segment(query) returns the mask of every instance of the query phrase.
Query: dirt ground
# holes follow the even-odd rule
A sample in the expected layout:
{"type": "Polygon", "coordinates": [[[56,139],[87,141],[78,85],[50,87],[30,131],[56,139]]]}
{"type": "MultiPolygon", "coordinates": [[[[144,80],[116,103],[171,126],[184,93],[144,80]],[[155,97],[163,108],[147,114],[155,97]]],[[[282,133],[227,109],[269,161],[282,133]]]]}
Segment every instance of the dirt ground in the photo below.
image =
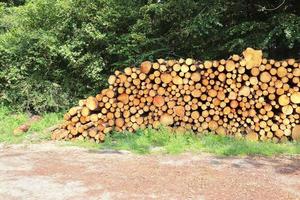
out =
{"type": "Polygon", "coordinates": [[[170,155],[137,155],[123,151],[102,150],[102,151],[63,146],[53,143],[17,145],[0,145],[0,199],[11,200],[71,200],[146,199],[195,199],[199,200],[220,199],[285,199],[300,199],[300,157],[281,157],[277,158],[247,157],[242,158],[234,157],[218,157],[206,154],[194,154],[188,153],[174,156],[170,155]]]}

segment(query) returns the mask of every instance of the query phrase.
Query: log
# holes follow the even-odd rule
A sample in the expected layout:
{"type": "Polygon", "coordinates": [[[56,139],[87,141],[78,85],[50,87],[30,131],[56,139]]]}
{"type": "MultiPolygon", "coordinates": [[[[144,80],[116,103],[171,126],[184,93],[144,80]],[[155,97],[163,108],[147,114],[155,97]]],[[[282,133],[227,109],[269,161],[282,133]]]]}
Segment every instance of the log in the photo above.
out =
{"type": "Polygon", "coordinates": [[[142,73],[147,74],[150,72],[152,65],[153,64],[149,61],[145,61],[141,63],[140,70],[142,73]]]}
{"type": "Polygon", "coordinates": [[[91,96],[87,98],[86,102],[86,106],[89,110],[93,111],[98,109],[98,102],[96,98],[91,96]]]}
{"type": "Polygon", "coordinates": [[[294,92],[292,93],[290,98],[292,103],[299,104],[300,102],[300,92],[294,92]]]}
{"type": "Polygon", "coordinates": [[[160,107],[164,105],[165,103],[164,98],[161,96],[155,96],[153,99],[153,104],[158,107],[160,107]]]}
{"type": "Polygon", "coordinates": [[[201,76],[199,72],[195,72],[193,73],[192,73],[191,77],[190,77],[192,81],[196,82],[195,83],[200,81],[201,77],[201,76]]]}
{"type": "Polygon", "coordinates": [[[160,76],[162,82],[166,84],[170,83],[172,81],[172,77],[171,74],[165,73],[161,74],[161,78],[160,76]]]}
{"type": "Polygon", "coordinates": [[[167,114],[163,114],[160,118],[160,123],[163,125],[168,126],[173,124],[174,122],[173,117],[171,115],[167,114]]]}
{"type": "Polygon", "coordinates": [[[70,117],[76,115],[77,113],[81,108],[80,106],[75,106],[77,107],[72,107],[68,112],[68,113],[70,117]]]}
{"type": "Polygon", "coordinates": [[[290,102],[290,98],[286,95],[281,95],[278,99],[278,101],[279,105],[284,106],[288,105],[290,102]]]}
{"type": "Polygon", "coordinates": [[[250,88],[248,86],[244,86],[240,89],[239,94],[239,96],[244,96],[248,97],[250,94],[250,88]]]}
{"type": "Polygon", "coordinates": [[[125,93],[123,93],[119,95],[117,99],[119,101],[123,103],[123,104],[127,104],[129,101],[129,95],[125,93]]]}
{"type": "Polygon", "coordinates": [[[248,130],[246,137],[246,140],[253,141],[258,141],[259,138],[257,133],[256,132],[252,130],[248,130]]]}
{"type": "Polygon", "coordinates": [[[110,77],[109,75],[108,82],[110,85],[114,85],[116,81],[116,79],[117,79],[115,75],[111,75],[110,77]]]}
{"type": "Polygon", "coordinates": [[[244,58],[245,60],[245,64],[247,69],[250,69],[257,66],[260,66],[262,61],[262,51],[260,50],[255,50],[251,48],[247,48],[243,53],[244,58]]]}
{"type": "Polygon", "coordinates": [[[281,78],[286,76],[287,74],[287,69],[284,67],[280,67],[277,69],[277,73],[278,77],[280,77],[281,78]]]}
{"type": "Polygon", "coordinates": [[[178,116],[180,117],[184,117],[185,115],[185,108],[182,106],[177,106],[175,107],[174,108],[174,113],[178,116]]]}
{"type": "Polygon", "coordinates": [[[291,115],[293,112],[293,107],[290,105],[286,105],[282,107],[282,112],[286,115],[291,115]]]}
{"type": "Polygon", "coordinates": [[[179,85],[183,84],[183,79],[181,77],[177,76],[176,76],[174,77],[173,77],[172,81],[175,85],[179,85]]]}
{"type": "Polygon", "coordinates": [[[218,135],[225,136],[227,133],[226,127],[225,129],[223,126],[219,126],[216,130],[216,132],[218,135]]]}
{"type": "Polygon", "coordinates": [[[218,127],[218,123],[217,122],[212,120],[213,121],[209,121],[208,126],[209,129],[213,131],[215,131],[218,127]]]}
{"type": "Polygon", "coordinates": [[[299,143],[300,139],[300,125],[296,125],[293,129],[292,132],[292,136],[293,140],[298,141],[299,143]]]}
{"type": "Polygon", "coordinates": [[[267,71],[263,72],[260,74],[260,81],[264,83],[266,83],[270,82],[272,77],[271,76],[269,73],[270,72],[265,72],[267,71]]]}

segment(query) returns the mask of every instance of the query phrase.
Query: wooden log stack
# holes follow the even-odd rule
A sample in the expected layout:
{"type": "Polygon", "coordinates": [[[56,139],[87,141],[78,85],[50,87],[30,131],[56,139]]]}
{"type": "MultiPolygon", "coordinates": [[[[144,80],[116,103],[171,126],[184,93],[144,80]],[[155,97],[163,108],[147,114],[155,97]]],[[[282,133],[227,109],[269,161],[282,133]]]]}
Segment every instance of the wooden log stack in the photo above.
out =
{"type": "Polygon", "coordinates": [[[78,106],[72,107],[64,116],[64,121],[61,126],[52,133],[52,138],[56,140],[67,139],[86,139],[98,142],[104,141],[106,134],[113,130],[133,132],[138,129],[149,127],[157,128],[161,125],[169,126],[174,128],[179,127],[192,130],[199,133],[208,131],[221,135],[231,135],[257,141],[257,140],[279,142],[294,140],[300,141],[300,127],[299,123],[300,113],[300,64],[294,59],[279,61],[263,58],[262,51],[248,48],[240,55],[233,55],[226,60],[208,60],[203,62],[191,59],[167,60],[159,59],[155,62],[146,61],[141,63],[140,68],[131,67],[125,68],[123,72],[117,71],[108,78],[109,87],[98,94],[79,101],[78,106]]]}

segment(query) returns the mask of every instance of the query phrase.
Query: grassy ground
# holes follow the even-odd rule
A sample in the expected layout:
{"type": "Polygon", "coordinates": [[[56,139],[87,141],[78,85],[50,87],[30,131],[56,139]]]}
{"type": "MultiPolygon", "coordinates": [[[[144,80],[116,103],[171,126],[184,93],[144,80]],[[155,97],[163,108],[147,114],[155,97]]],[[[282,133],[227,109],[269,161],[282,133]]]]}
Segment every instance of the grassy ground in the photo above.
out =
{"type": "Polygon", "coordinates": [[[126,150],[141,154],[154,153],[152,152],[161,153],[176,154],[186,152],[207,152],[219,155],[229,156],[234,155],[257,155],[270,156],[283,154],[288,155],[300,154],[300,144],[298,143],[275,144],[270,142],[252,142],[241,139],[237,139],[230,137],[226,137],[210,134],[195,135],[189,132],[174,134],[162,126],[159,130],[147,129],[143,131],[139,131],[134,134],[130,133],[112,133],[103,144],[97,144],[85,141],[80,141],[74,142],[71,144],[91,148],[126,150]]]}
{"type": "MultiPolygon", "coordinates": [[[[236,139],[229,137],[223,137],[210,134],[202,135],[204,134],[196,135],[189,132],[181,133],[175,133],[171,132],[166,128],[162,127],[157,130],[151,129],[147,129],[143,131],[138,131],[134,134],[126,132],[122,133],[112,133],[107,137],[105,142],[101,144],[97,144],[86,141],[67,142],[67,145],[74,145],[88,148],[99,149],[105,149],[128,150],[140,154],[155,153],[163,153],[176,154],[188,151],[193,152],[207,152],[219,155],[261,155],[268,156],[284,154],[288,155],[295,154],[300,154],[300,144],[296,143],[278,144],[262,142],[251,142],[240,139],[236,139]]],[[[17,127],[29,120],[29,115],[22,113],[14,113],[6,107],[0,106],[0,143],[38,142],[48,140],[50,139],[50,135],[49,128],[57,124],[62,120],[62,113],[50,113],[42,115],[42,119],[32,124],[28,132],[19,136],[13,136],[13,130],[17,127]]]]}
{"type": "Polygon", "coordinates": [[[29,115],[24,113],[15,113],[10,109],[4,106],[0,106],[0,143],[3,142],[10,144],[15,143],[20,143],[25,141],[29,142],[45,140],[50,139],[50,133],[47,129],[59,123],[62,118],[62,113],[50,113],[44,114],[40,120],[32,123],[28,132],[18,136],[13,135],[13,130],[23,124],[30,120],[29,115]]]}

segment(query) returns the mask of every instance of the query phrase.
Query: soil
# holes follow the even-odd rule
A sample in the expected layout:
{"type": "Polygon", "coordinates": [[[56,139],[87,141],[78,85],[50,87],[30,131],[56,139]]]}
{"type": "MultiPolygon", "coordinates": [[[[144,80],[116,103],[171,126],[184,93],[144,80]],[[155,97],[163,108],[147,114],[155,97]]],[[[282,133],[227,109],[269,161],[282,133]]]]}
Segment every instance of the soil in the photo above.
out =
{"type": "Polygon", "coordinates": [[[300,199],[300,156],[284,156],[271,158],[261,157],[219,157],[208,154],[197,154],[187,153],[179,155],[137,155],[125,151],[103,150],[88,150],[83,148],[62,146],[57,143],[48,142],[43,144],[15,145],[0,145],[0,199],[11,200],[83,200],[150,199],[195,199],[199,200],[222,199],[281,199],[285,200],[292,199],[300,199]]]}

